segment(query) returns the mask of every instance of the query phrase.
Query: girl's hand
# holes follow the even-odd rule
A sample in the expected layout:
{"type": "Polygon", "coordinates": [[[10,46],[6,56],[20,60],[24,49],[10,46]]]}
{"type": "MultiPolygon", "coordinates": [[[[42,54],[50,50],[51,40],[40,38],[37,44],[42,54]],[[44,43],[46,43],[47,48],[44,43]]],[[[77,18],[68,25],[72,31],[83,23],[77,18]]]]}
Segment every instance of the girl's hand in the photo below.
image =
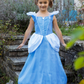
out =
{"type": "Polygon", "coordinates": [[[67,49],[71,49],[69,47],[68,48],[66,44],[61,44],[67,49]]]}
{"type": "Polygon", "coordinates": [[[65,46],[63,47],[66,47],[66,44],[65,43],[61,45],[65,46]]]}
{"type": "Polygon", "coordinates": [[[16,48],[19,49],[23,46],[25,45],[22,43],[16,48]]]}

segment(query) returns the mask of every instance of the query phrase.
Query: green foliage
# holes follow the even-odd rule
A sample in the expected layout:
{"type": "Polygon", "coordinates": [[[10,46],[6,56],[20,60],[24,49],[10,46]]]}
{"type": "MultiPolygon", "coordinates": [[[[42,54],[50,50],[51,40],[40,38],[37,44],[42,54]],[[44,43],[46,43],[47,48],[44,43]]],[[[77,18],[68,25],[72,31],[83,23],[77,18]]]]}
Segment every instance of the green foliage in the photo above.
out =
{"type": "Polygon", "coordinates": [[[38,9],[37,9],[36,5],[34,4],[34,0],[6,0],[5,2],[3,1],[3,6],[4,6],[4,9],[5,11],[1,11],[4,12],[3,14],[4,14],[4,19],[7,19],[8,18],[16,21],[16,20],[21,20],[22,21],[22,20],[27,20],[28,18],[26,14],[28,12],[32,10],[32,11],[37,11],[38,9]],[[7,17],[7,18],[6,18],[7,17]]]}
{"type": "Polygon", "coordinates": [[[61,29],[63,35],[65,36],[69,36],[72,32],[74,29],[75,28],[71,28],[69,25],[69,27],[63,26],[59,29],[61,29]]]}
{"type": "Polygon", "coordinates": [[[2,47],[5,43],[4,35],[5,36],[9,35],[10,36],[9,41],[10,44],[11,39],[14,40],[13,35],[17,35],[18,33],[17,32],[19,28],[19,24],[13,24],[11,20],[5,21],[0,20],[0,57],[2,54],[2,49],[1,45],[2,47]]]}
{"type": "Polygon", "coordinates": [[[28,17],[26,13],[30,11],[35,11],[35,13],[38,9],[36,5],[34,4],[34,0],[2,0],[2,8],[0,8],[1,12],[3,16],[2,15],[2,20],[5,21],[11,20],[12,21],[11,25],[12,23],[19,24],[20,25],[19,30],[20,32],[24,33],[28,25],[30,17],[28,17]]]}
{"type": "Polygon", "coordinates": [[[3,33],[11,35],[16,35],[17,32],[19,28],[19,24],[13,24],[11,20],[4,21],[0,20],[0,33],[3,33]]]}
{"type": "MultiPolygon", "coordinates": [[[[73,46],[74,43],[78,40],[84,40],[84,26],[78,26],[77,29],[75,29],[71,35],[71,39],[67,44],[66,48],[68,49],[73,46]]],[[[79,57],[74,61],[74,69],[77,70],[84,67],[84,51],[78,53],[79,57]]],[[[82,80],[81,80],[79,84],[84,84],[84,79],[82,80]]],[[[77,75],[81,78],[79,79],[82,79],[82,76],[81,75],[77,75]]]]}
{"type": "Polygon", "coordinates": [[[79,84],[84,84],[84,79],[82,79],[79,84]]]}
{"type": "Polygon", "coordinates": [[[83,78],[81,74],[79,72],[78,76],[79,80],[83,80],[81,79],[83,78]]]}
{"type": "Polygon", "coordinates": [[[73,64],[64,66],[64,68],[68,70],[72,70],[72,65],[73,64]]]}
{"type": "Polygon", "coordinates": [[[78,55],[83,56],[84,56],[84,51],[80,52],[79,51],[78,55]]]}
{"type": "Polygon", "coordinates": [[[74,67],[76,71],[77,70],[83,67],[84,67],[84,57],[80,56],[82,57],[77,58],[74,63],[74,67]]]}
{"type": "MultiPolygon", "coordinates": [[[[73,31],[73,33],[71,35],[71,39],[67,44],[67,48],[66,46],[67,49],[73,46],[74,43],[78,40],[84,40],[84,25],[83,27],[79,27],[73,31]]],[[[77,54],[82,57],[77,58],[74,63],[74,67],[76,71],[77,70],[83,67],[84,67],[84,56],[83,58],[84,54],[84,51],[81,52],[77,54]]]]}
{"type": "Polygon", "coordinates": [[[81,40],[83,40],[84,38],[84,27],[80,27],[76,28],[73,32],[73,34],[71,34],[71,39],[67,44],[67,48],[72,47],[72,46],[76,41],[80,39],[81,40]]]}
{"type": "MultiPolygon", "coordinates": [[[[65,22],[66,25],[61,26],[59,25],[60,30],[61,29],[63,35],[66,36],[72,36],[70,35],[74,33],[72,32],[76,30],[74,29],[77,29],[84,28],[84,26],[81,26],[76,23],[72,25],[67,26],[67,22],[66,24],[65,22]]],[[[73,36],[74,36],[74,35],[73,34],[73,36]]]]}
{"type": "Polygon", "coordinates": [[[1,66],[0,67],[0,84],[5,84],[9,81],[9,77],[4,73],[1,66]]]}
{"type": "MultiPolygon", "coordinates": [[[[20,33],[21,31],[23,34],[28,26],[30,17],[29,16],[28,17],[26,13],[31,11],[36,12],[38,11],[38,7],[35,5],[34,0],[2,0],[3,4],[2,2],[3,6],[2,4],[3,10],[0,8],[1,11],[3,15],[2,18],[4,20],[12,20],[13,23],[18,24],[20,25],[19,29],[20,33]]],[[[48,9],[51,11],[53,8],[48,9]]]]}
{"type": "Polygon", "coordinates": [[[16,82],[15,80],[15,84],[18,84],[18,78],[15,78],[16,82]]]}

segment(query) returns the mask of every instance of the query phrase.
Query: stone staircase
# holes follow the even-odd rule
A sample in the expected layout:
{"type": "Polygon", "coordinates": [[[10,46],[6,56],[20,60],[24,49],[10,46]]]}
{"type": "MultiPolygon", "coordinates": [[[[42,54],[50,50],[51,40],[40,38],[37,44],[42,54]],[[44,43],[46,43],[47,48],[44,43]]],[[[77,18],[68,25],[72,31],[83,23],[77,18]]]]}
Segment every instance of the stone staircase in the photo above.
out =
{"type": "MultiPolygon", "coordinates": [[[[3,66],[5,70],[5,71],[10,78],[14,81],[14,84],[16,84],[16,82],[18,78],[19,74],[22,69],[22,67],[23,67],[26,60],[28,56],[28,52],[27,45],[24,46],[20,49],[16,49],[21,42],[22,42],[23,38],[23,36],[18,36],[13,38],[15,38],[12,42],[12,39],[9,46],[8,43],[9,45],[9,41],[6,40],[6,44],[4,46],[4,51],[3,62],[3,66]]],[[[66,75],[67,73],[68,83],[66,84],[74,84],[76,83],[72,83],[74,78],[74,72],[70,70],[70,71],[65,69],[66,75]]],[[[65,65],[65,58],[62,56],[60,56],[63,66],[65,65]]],[[[6,39],[10,38],[8,37],[4,38],[6,39]]]]}

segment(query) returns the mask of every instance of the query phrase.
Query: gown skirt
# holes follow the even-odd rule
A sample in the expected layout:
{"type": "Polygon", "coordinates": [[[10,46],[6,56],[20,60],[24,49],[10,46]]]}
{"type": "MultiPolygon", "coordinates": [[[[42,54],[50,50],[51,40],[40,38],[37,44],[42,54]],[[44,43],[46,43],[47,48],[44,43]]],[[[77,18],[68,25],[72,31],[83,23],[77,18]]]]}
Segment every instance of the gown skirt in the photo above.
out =
{"type": "Polygon", "coordinates": [[[43,37],[43,39],[41,43],[38,47],[34,52],[30,53],[29,54],[25,63],[22,69],[18,78],[18,84],[67,84],[67,77],[62,65],[61,60],[59,54],[59,52],[57,52],[52,48],[50,44],[47,40],[46,37],[43,37]]]}

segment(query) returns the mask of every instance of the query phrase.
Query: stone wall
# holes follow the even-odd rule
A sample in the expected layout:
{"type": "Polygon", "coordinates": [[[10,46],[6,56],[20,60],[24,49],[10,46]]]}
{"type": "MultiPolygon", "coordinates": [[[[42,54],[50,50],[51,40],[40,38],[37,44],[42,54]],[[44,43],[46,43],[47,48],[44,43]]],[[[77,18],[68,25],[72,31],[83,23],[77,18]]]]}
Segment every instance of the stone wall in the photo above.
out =
{"type": "MultiPolygon", "coordinates": [[[[66,50],[62,45],[60,48],[60,52],[59,52],[61,57],[62,55],[65,59],[65,64],[68,65],[73,64],[74,60],[78,57],[78,52],[83,51],[84,51],[84,41],[76,41],[74,45],[68,50],[66,50]]],[[[65,43],[67,43],[70,39],[70,37],[66,36],[64,36],[65,43]]]]}
{"type": "MultiPolygon", "coordinates": [[[[76,41],[75,44],[69,50],[67,50],[63,46],[60,47],[60,52],[59,52],[60,56],[64,57],[65,58],[65,67],[70,70],[73,70],[74,71],[74,75],[76,75],[77,77],[76,79],[77,79],[78,82],[80,79],[84,78],[84,68],[82,68],[76,71],[74,70],[74,66],[73,64],[76,58],[77,59],[80,56],[78,55],[79,52],[84,51],[84,41],[76,41]],[[78,76],[80,76],[78,77],[78,76]],[[79,78],[81,78],[79,79],[79,78]]],[[[69,41],[70,41],[70,37],[66,36],[63,37],[66,43],[69,41]]]]}

